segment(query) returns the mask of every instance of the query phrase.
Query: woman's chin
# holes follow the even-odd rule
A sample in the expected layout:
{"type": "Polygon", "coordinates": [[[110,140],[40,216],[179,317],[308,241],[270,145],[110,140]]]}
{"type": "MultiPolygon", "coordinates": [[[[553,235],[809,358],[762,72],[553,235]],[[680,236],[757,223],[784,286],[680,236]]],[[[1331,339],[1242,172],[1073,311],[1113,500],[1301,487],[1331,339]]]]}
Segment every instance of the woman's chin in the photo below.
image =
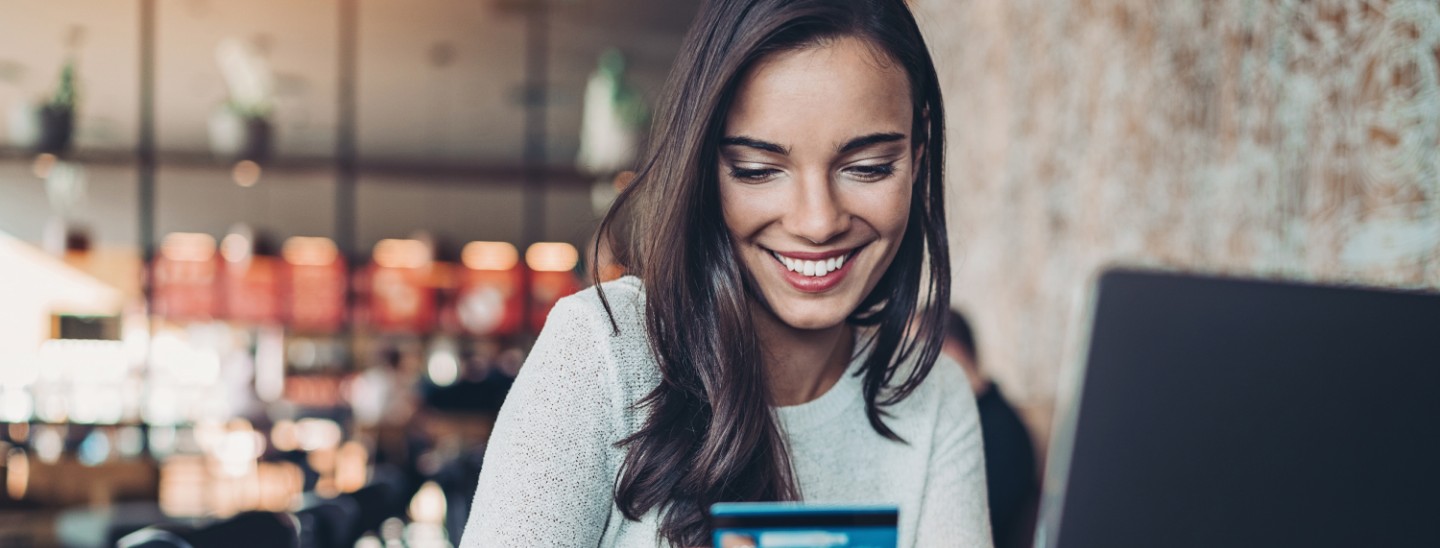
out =
{"type": "Polygon", "coordinates": [[[773,318],[792,329],[810,331],[831,329],[844,324],[851,313],[859,303],[860,297],[850,288],[842,286],[822,294],[806,293],[799,292],[788,286],[782,286],[783,280],[778,280],[776,284],[768,287],[762,286],[762,293],[765,297],[763,304],[773,318]]]}
{"type": "Polygon", "coordinates": [[[810,331],[830,329],[842,325],[845,321],[848,315],[837,312],[839,307],[822,310],[782,310],[776,311],[777,318],[783,323],[793,329],[810,331]]]}

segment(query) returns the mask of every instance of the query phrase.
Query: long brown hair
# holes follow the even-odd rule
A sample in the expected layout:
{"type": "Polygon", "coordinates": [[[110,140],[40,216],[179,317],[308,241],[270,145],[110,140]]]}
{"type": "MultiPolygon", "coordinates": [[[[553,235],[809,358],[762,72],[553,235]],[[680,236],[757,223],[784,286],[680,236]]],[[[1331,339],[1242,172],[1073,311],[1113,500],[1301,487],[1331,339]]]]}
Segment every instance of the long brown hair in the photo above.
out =
{"type": "Polygon", "coordinates": [[[662,512],[660,534],[674,544],[707,544],[706,511],[714,502],[793,500],[801,498],[762,369],[762,355],[749,310],[752,301],[743,267],[736,256],[719,208],[717,156],[724,121],[742,75],[759,60],[772,53],[813,46],[844,35],[861,38],[904,68],[908,76],[913,108],[912,143],[925,151],[914,184],[906,233],[887,272],[846,321],[867,328],[867,356],[860,370],[869,423],[881,436],[903,442],[884,422],[885,408],[904,399],[926,378],[940,350],[950,282],[943,202],[944,114],[935,70],[915,20],[902,0],[714,0],[705,2],[690,29],[663,94],[647,150],[634,179],[601,222],[601,235],[610,240],[616,259],[644,282],[646,333],[661,375],[660,385],[636,405],[649,411],[644,427],[618,444],[628,449],[615,487],[615,502],[627,519],[636,520],[653,508],[662,512]],[[901,366],[913,358],[915,367],[901,366]]]}

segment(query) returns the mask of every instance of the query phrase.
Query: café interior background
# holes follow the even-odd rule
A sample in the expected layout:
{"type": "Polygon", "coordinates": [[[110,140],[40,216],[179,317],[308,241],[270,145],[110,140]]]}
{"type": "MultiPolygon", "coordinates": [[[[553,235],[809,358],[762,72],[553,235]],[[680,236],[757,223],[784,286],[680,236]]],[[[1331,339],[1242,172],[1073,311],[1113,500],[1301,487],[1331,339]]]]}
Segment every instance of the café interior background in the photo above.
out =
{"type": "MultiPolygon", "coordinates": [[[[0,510],[0,532],[42,527],[20,518],[149,497],[172,516],[286,507],[299,486],[337,494],[365,484],[364,468],[386,455],[383,420],[363,437],[330,418],[369,377],[430,390],[502,379],[535,327],[515,318],[584,283],[584,247],[613,190],[614,165],[581,165],[582,133],[606,151],[641,127],[698,4],[691,0],[126,0],[0,0],[0,350],[0,412],[7,423],[7,497],[0,510]],[[217,285],[233,273],[223,241],[269,243],[278,272],[314,271],[310,284],[338,279],[340,302],[293,303],[281,292],[273,309],[226,312],[223,298],[197,305],[184,288],[154,291],[146,308],[141,272],[195,274],[169,263],[202,257],[217,285]],[[428,274],[394,282],[432,292],[418,324],[365,303],[385,300],[385,272],[417,269],[428,274]],[[464,297],[511,283],[556,291],[478,307],[510,319],[475,320],[464,297]],[[73,134],[65,150],[41,156],[44,106],[70,105],[73,134]],[[320,477],[301,481],[267,456],[286,447],[320,458],[320,477]],[[257,109],[241,105],[244,83],[226,63],[270,75],[257,109]],[[607,114],[587,123],[587,88],[599,78],[607,114]],[[56,340],[67,325],[86,333],[98,315],[104,341],[56,340]],[[238,421],[242,401],[259,400],[267,424],[238,421]],[[320,311],[297,325],[293,306],[320,311]],[[156,260],[143,269],[145,245],[156,260]]],[[[1119,263],[1282,278],[1440,288],[1440,4],[1427,0],[1075,0],[912,0],[943,80],[949,129],[947,187],[956,302],[974,322],[985,368],[1021,409],[1043,452],[1054,410],[1066,403],[1083,342],[1088,286],[1099,266],[1119,263]]],[[[454,441],[417,456],[439,463],[484,439],[487,410],[411,401],[434,438],[454,441]]],[[[357,420],[385,411],[353,409],[357,420]]]]}

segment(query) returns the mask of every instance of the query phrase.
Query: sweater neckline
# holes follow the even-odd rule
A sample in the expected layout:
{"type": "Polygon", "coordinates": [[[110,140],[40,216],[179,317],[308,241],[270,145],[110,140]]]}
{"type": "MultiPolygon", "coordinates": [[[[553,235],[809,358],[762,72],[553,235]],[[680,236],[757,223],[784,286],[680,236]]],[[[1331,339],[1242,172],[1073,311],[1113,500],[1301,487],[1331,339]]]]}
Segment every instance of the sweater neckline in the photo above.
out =
{"type": "Polygon", "coordinates": [[[865,357],[869,353],[863,337],[857,334],[856,347],[845,370],[837,381],[820,396],[810,401],[794,405],[775,407],[776,412],[785,429],[793,435],[822,426],[854,405],[861,402],[863,396],[862,381],[856,374],[865,357]]]}

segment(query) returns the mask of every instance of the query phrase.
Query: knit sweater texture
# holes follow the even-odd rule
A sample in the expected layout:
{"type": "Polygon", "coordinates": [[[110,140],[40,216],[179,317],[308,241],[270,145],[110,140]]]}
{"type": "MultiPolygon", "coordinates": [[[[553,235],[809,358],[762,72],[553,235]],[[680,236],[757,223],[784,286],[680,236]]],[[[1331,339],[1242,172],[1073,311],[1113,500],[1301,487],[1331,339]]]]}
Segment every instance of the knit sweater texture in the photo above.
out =
{"type": "MultiPolygon", "coordinates": [[[[646,340],[642,283],[630,276],[603,285],[620,330],[615,335],[594,287],[558,301],[500,412],[487,448],[474,503],[461,542],[462,548],[499,547],[668,547],[658,534],[659,514],[654,508],[635,522],[625,518],[614,503],[614,486],[626,452],[615,444],[642,427],[647,411],[633,405],[659,385],[660,372],[646,340]]],[[[981,434],[975,402],[960,366],[942,355],[927,378],[906,400],[887,408],[886,424],[905,440],[905,444],[881,437],[870,425],[865,414],[861,379],[854,375],[865,354],[856,353],[846,374],[820,397],[798,405],[776,408],[801,494],[805,502],[891,504],[899,506],[899,547],[990,547],[981,434]]]]}

